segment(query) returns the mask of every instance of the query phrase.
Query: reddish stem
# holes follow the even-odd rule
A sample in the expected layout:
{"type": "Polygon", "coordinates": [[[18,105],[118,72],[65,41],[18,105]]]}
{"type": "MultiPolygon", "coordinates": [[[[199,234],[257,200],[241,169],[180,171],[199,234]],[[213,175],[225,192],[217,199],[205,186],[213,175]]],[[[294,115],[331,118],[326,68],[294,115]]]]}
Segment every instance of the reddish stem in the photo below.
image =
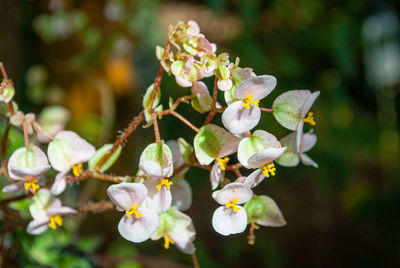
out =
{"type": "Polygon", "coordinates": [[[0,62],[0,70],[3,76],[7,81],[8,79],[8,77],[5,69],[4,66],[3,62],[0,62]]]}
{"type": "Polygon", "coordinates": [[[194,253],[191,255],[192,257],[193,264],[195,268],[200,268],[200,267],[197,257],[195,253],[194,253]]]}
{"type": "Polygon", "coordinates": [[[155,137],[155,142],[158,144],[159,143],[161,139],[160,134],[158,123],[157,116],[155,112],[153,112],[152,116],[153,120],[153,124],[155,137]]]}
{"type": "Polygon", "coordinates": [[[213,95],[211,107],[210,111],[203,125],[210,123],[214,116],[216,112],[216,104],[218,92],[218,87],[217,85],[218,79],[216,75],[214,81],[213,95]]]}
{"type": "Polygon", "coordinates": [[[28,148],[29,146],[29,141],[28,126],[26,122],[24,121],[22,125],[23,126],[24,142],[25,147],[28,148]]]}
{"type": "Polygon", "coordinates": [[[181,115],[178,113],[174,111],[170,111],[170,113],[186,124],[188,126],[194,130],[195,132],[199,132],[200,130],[196,127],[189,121],[181,115]]]}
{"type": "Polygon", "coordinates": [[[272,109],[266,108],[264,108],[260,107],[260,110],[264,112],[271,113],[273,113],[274,109],[270,108],[272,109]]]}

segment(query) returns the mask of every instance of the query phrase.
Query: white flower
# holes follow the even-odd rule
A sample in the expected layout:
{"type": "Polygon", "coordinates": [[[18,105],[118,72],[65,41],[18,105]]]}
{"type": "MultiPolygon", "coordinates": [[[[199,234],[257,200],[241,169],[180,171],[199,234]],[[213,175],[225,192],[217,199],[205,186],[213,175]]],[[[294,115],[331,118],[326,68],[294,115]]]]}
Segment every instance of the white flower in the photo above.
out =
{"type": "Polygon", "coordinates": [[[246,228],[247,224],[247,215],[245,209],[238,205],[245,203],[250,200],[252,196],[252,192],[250,188],[243,184],[239,182],[235,182],[227,185],[221,190],[217,191],[213,193],[213,198],[222,206],[215,210],[212,220],[212,224],[215,230],[219,233],[226,236],[231,234],[235,234],[243,232],[246,228]]]}
{"type": "Polygon", "coordinates": [[[75,176],[79,176],[82,171],[82,163],[87,162],[92,157],[95,152],[95,147],[90,144],[85,140],[78,136],[75,132],[69,131],[62,131],[55,136],[53,141],[50,142],[48,148],[48,154],[49,160],[53,168],[59,172],[51,188],[52,194],[57,195],[63,192],[66,186],[66,182],[65,178],[67,173],[72,169],[75,176]]]}
{"type": "Polygon", "coordinates": [[[229,105],[222,115],[222,121],[224,126],[233,134],[240,134],[249,131],[257,125],[261,116],[261,111],[259,107],[259,101],[268,95],[276,86],[276,78],[268,75],[263,75],[250,78],[240,83],[234,92],[234,97],[238,100],[229,105]]]}
{"type": "Polygon", "coordinates": [[[149,239],[157,228],[159,223],[158,214],[147,208],[140,207],[147,195],[147,189],[142,183],[120,183],[120,184],[112,185],[107,189],[107,193],[112,202],[116,205],[117,210],[121,211],[125,211],[126,214],[121,219],[118,226],[119,233],[127,240],[132,242],[139,243],[149,239]]]}
{"type": "Polygon", "coordinates": [[[158,143],[153,143],[147,146],[142,153],[140,157],[139,166],[143,173],[148,176],[154,178],[163,178],[172,176],[173,172],[173,161],[172,154],[170,148],[162,141],[158,143]]]}

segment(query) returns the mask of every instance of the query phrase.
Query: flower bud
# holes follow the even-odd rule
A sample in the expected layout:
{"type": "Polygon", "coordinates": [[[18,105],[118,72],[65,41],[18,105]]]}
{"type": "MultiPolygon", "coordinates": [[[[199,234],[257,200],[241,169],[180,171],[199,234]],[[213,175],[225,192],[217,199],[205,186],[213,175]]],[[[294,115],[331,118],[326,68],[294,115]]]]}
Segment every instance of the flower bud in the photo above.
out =
{"type": "Polygon", "coordinates": [[[283,216],[279,208],[273,199],[267,196],[263,195],[264,196],[255,196],[248,202],[244,206],[247,213],[248,223],[256,223],[260,225],[265,226],[278,227],[286,225],[286,221],[283,216]]]}

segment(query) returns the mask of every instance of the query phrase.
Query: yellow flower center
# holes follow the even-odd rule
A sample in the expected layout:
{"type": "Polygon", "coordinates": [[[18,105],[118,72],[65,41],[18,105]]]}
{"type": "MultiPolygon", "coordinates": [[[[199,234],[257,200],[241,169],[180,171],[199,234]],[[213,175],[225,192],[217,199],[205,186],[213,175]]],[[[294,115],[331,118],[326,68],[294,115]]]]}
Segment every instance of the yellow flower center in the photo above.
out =
{"type": "Polygon", "coordinates": [[[227,163],[228,163],[230,159],[229,157],[226,157],[222,159],[220,158],[218,158],[216,159],[220,165],[221,170],[224,171],[225,171],[227,163]]]}
{"type": "Polygon", "coordinates": [[[78,176],[82,174],[82,169],[83,165],[84,164],[80,163],[79,164],[71,166],[73,173],[74,176],[78,176]]]}
{"type": "Polygon", "coordinates": [[[168,180],[168,179],[167,179],[164,178],[160,180],[160,184],[156,185],[156,187],[158,190],[159,192],[161,189],[162,185],[164,185],[168,188],[166,189],[170,189],[170,187],[173,183],[173,182],[168,180]]]}
{"type": "Polygon", "coordinates": [[[247,97],[244,99],[243,100],[243,105],[246,109],[250,109],[250,104],[252,104],[258,107],[259,105],[259,100],[256,100],[252,101],[252,99],[254,96],[254,94],[250,94],[245,96],[247,97]]]}
{"type": "Polygon", "coordinates": [[[272,163],[266,166],[260,167],[264,170],[263,173],[266,176],[264,177],[274,176],[275,174],[276,169],[274,164],[272,163]]]}
{"type": "Polygon", "coordinates": [[[36,178],[30,177],[32,178],[28,178],[26,182],[24,183],[24,187],[27,192],[30,189],[32,193],[35,193],[40,187],[37,183],[38,180],[36,178]]]}
{"type": "Polygon", "coordinates": [[[233,199],[229,202],[226,203],[226,208],[232,208],[234,212],[238,211],[240,210],[240,206],[239,208],[236,204],[239,200],[238,198],[235,198],[233,199]]]}
{"type": "Polygon", "coordinates": [[[51,216],[50,218],[50,222],[48,226],[53,229],[57,229],[57,225],[60,226],[64,225],[63,224],[63,220],[61,216],[59,215],[55,215],[57,216],[51,216]]]}
{"type": "Polygon", "coordinates": [[[313,112],[309,112],[306,118],[303,119],[304,122],[307,123],[311,124],[312,126],[316,125],[316,121],[315,123],[313,116],[313,112]]]}
{"type": "Polygon", "coordinates": [[[169,249],[170,242],[172,244],[175,244],[175,242],[167,236],[165,234],[164,237],[164,247],[165,249],[169,249]]]}
{"type": "Polygon", "coordinates": [[[143,214],[142,213],[137,211],[138,207],[138,205],[132,205],[130,210],[128,210],[126,211],[126,215],[129,217],[131,217],[132,214],[135,214],[136,219],[141,218],[139,217],[143,214]]]}

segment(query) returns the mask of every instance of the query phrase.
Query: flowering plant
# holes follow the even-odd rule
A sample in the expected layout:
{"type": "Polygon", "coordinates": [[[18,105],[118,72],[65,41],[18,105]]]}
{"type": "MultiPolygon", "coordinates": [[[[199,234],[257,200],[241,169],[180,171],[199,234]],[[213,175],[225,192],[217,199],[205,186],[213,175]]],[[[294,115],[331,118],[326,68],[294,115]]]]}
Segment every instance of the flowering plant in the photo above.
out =
{"type": "MultiPolygon", "coordinates": [[[[183,212],[192,205],[192,190],[184,175],[191,167],[204,169],[210,172],[211,197],[221,206],[216,208],[212,218],[212,225],[216,232],[224,236],[241,233],[249,226],[248,244],[255,244],[255,230],[262,226],[284,226],[286,222],[278,206],[270,196],[254,194],[257,185],[277,174],[279,170],[275,164],[286,167],[297,166],[301,160],[303,164],[319,167],[306,153],[317,143],[313,130],[303,134],[304,123],[316,125],[313,114],[310,110],[319,93],[306,90],[291,90],[280,95],[273,103],[272,108],[262,108],[264,100],[277,87],[277,79],[271,75],[256,75],[252,68],[239,66],[239,57],[232,63],[227,53],[217,54],[217,46],[206,39],[195,21],[181,22],[168,28],[168,39],[164,48],[156,46],[156,55],[161,64],[154,83],[147,88],[143,98],[143,109],[112,144],[107,144],[97,149],[73,131],[64,130],[65,122],[61,119],[52,121],[52,125],[43,126],[34,114],[19,111],[13,99],[15,90],[2,65],[0,65],[4,77],[0,90],[0,101],[7,106],[6,114],[8,122],[2,141],[6,140],[11,125],[23,130],[25,146],[16,150],[8,161],[7,168],[1,166],[1,171],[11,183],[3,187],[3,192],[9,193],[24,192],[19,196],[9,198],[13,200],[27,197],[31,199],[30,212],[33,219],[27,226],[28,234],[37,235],[50,228],[55,230],[63,225],[63,218],[74,217],[75,214],[113,208],[124,213],[118,225],[118,230],[122,237],[134,243],[162,239],[167,250],[172,244],[184,253],[192,255],[197,266],[195,242],[196,234],[192,218],[183,212]],[[132,176],[117,176],[104,173],[117,161],[127,139],[142,122],[146,128],[153,126],[155,141],[147,146],[140,155],[137,174],[132,176]],[[84,210],[78,207],[72,208],[61,205],[62,195],[68,184],[85,180],[91,178],[104,180],[113,184],[106,189],[110,201],[88,207],[84,210]],[[172,115],[192,129],[195,133],[192,143],[180,138],[164,142],[157,123],[168,115],[172,115]],[[175,99],[169,98],[169,106],[166,110],[161,103],[161,83],[164,72],[175,77],[176,83],[190,94],[175,99]],[[281,125],[293,132],[280,140],[259,125],[262,114],[272,114],[281,125]],[[202,126],[197,127],[187,118],[175,111],[182,103],[190,104],[196,112],[207,115],[202,126]],[[214,86],[211,94],[202,78],[214,76],[214,86]],[[214,118],[217,113],[222,113],[222,126],[214,118]],[[48,175],[50,167],[59,173],[53,178],[48,175]],[[217,102],[219,92],[224,95],[225,104],[217,102]],[[238,163],[233,162],[233,154],[237,154],[238,163]],[[43,148],[48,141],[47,154],[43,148]]],[[[3,160],[6,149],[3,141],[3,160]]]]}

